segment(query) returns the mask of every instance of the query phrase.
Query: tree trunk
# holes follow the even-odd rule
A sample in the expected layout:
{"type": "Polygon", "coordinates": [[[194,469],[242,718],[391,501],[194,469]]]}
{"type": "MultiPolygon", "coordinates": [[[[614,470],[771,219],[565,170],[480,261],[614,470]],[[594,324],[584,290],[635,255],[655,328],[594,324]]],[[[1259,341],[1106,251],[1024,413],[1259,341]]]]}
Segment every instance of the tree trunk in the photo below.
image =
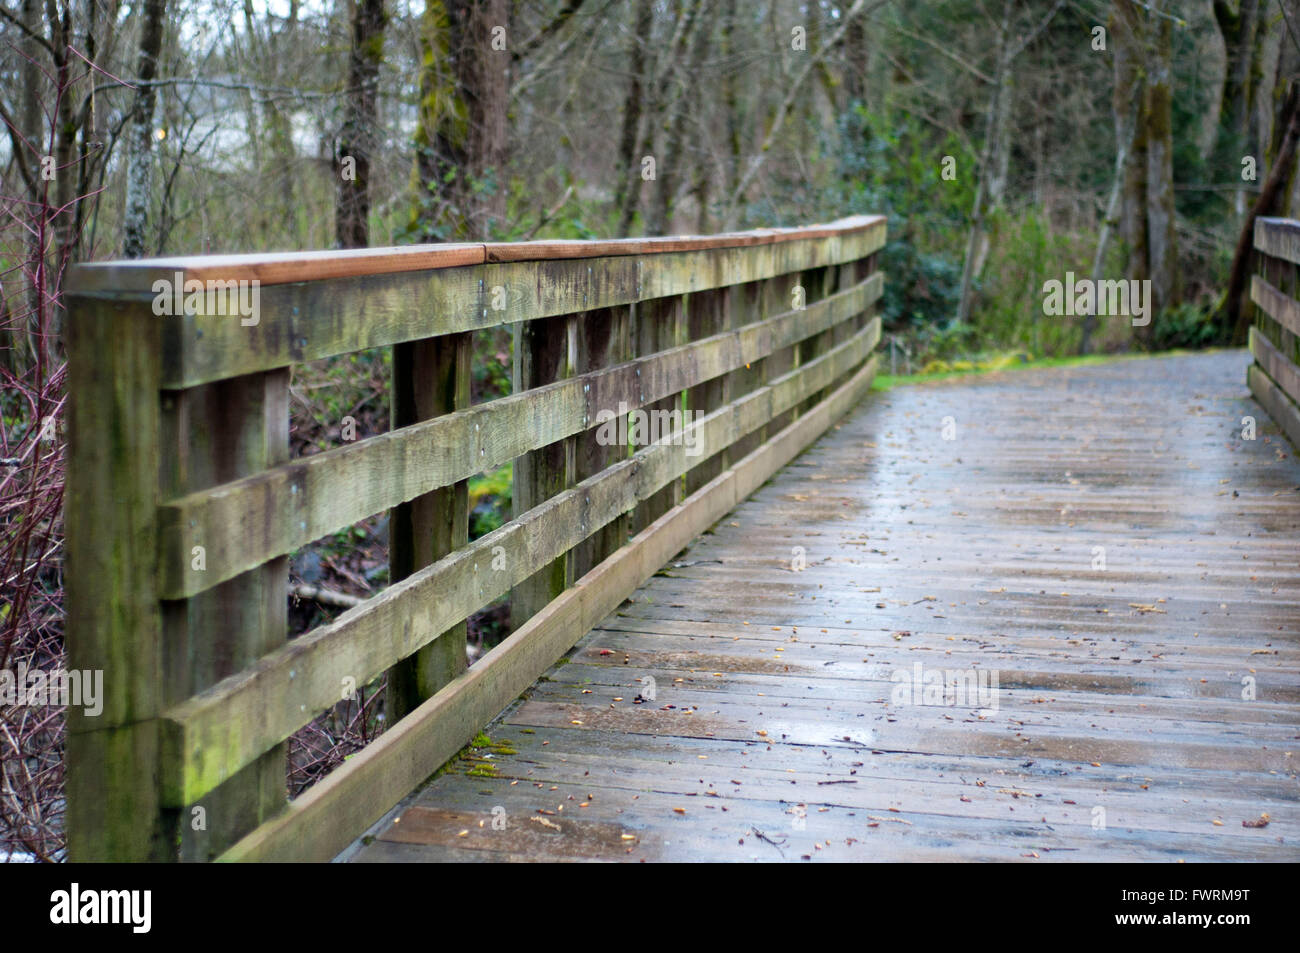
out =
{"type": "MultiPolygon", "coordinates": [[[[725,112],[726,148],[723,170],[723,195],[730,195],[739,180],[743,147],[742,138],[742,117],[737,70],[728,66],[723,77],[723,108],[725,112]]],[[[721,42],[721,50],[724,61],[729,61],[736,53],[737,7],[736,0],[728,0],[723,15],[721,42]]]]}
{"type": "Polygon", "coordinates": [[[1279,214],[1285,184],[1296,162],[1297,142],[1300,138],[1300,84],[1292,83],[1284,107],[1285,124],[1282,142],[1277,156],[1253,208],[1245,221],[1237,243],[1230,269],[1228,286],[1218,320],[1222,327],[1232,330],[1234,344],[1245,343],[1252,313],[1245,300],[1248,274],[1253,254],[1253,240],[1254,224],[1257,218],[1279,214]]]}
{"type": "Polygon", "coordinates": [[[127,139],[128,154],[126,195],[123,216],[123,255],[127,258],[141,258],[145,253],[150,205],[153,163],[152,146],[154,140],[153,117],[156,101],[156,88],[147,84],[156,78],[166,16],[166,0],[146,0],[141,11],[142,18],[136,74],[144,83],[139,86],[135,96],[127,139]]]}
{"type": "MultiPolygon", "coordinates": [[[[1258,0],[1239,0],[1235,11],[1227,0],[1214,0],[1213,11],[1225,46],[1226,60],[1214,154],[1219,162],[1239,172],[1241,159],[1246,156],[1259,157],[1259,147],[1251,117],[1257,87],[1261,77],[1261,41],[1266,31],[1260,29],[1266,4],[1258,0]]],[[[1248,192],[1244,189],[1235,193],[1236,212],[1241,215],[1245,210],[1248,192]]]]}
{"type": "Polygon", "coordinates": [[[653,4],[644,3],[639,6],[633,35],[630,39],[629,59],[631,76],[624,111],[619,153],[619,164],[615,187],[614,206],[619,215],[618,235],[622,237],[627,235],[640,202],[642,180],[638,152],[643,139],[642,125],[644,102],[643,84],[647,62],[646,49],[651,40],[653,4]]]}
{"type": "MultiPolygon", "coordinates": [[[[1270,117],[1272,127],[1261,132],[1260,140],[1266,147],[1264,160],[1258,168],[1272,168],[1281,150],[1288,124],[1286,109],[1289,89],[1292,82],[1300,79],[1300,39],[1290,31],[1300,29],[1300,0],[1281,0],[1286,15],[1279,26],[1281,33],[1273,85],[1273,106],[1270,117]]],[[[1297,164],[1293,162],[1283,172],[1283,180],[1276,214],[1292,218],[1295,214],[1295,187],[1297,176],[1297,164]]]]}
{"type": "MultiPolygon", "coordinates": [[[[20,36],[11,41],[22,55],[19,62],[20,96],[18,121],[21,136],[32,148],[21,150],[29,164],[33,164],[37,155],[44,153],[42,107],[43,98],[42,87],[43,79],[39,65],[41,52],[36,42],[20,36]]],[[[14,308],[7,300],[0,309],[0,318],[4,319],[0,324],[0,361],[10,372],[19,373],[33,355],[28,346],[28,336],[23,327],[26,322],[16,322],[11,316],[14,308]]],[[[38,0],[23,0],[21,11],[22,21],[34,35],[41,35],[41,7],[38,0]]],[[[16,306],[20,314],[35,315],[42,306],[40,289],[33,281],[24,284],[25,305],[16,306]]],[[[44,254],[39,233],[31,229],[26,236],[28,261],[34,262],[44,254]]],[[[38,180],[30,186],[34,190],[41,185],[38,180]]],[[[37,194],[30,194],[34,201],[37,194]]]]}
{"type": "Polygon", "coordinates": [[[959,290],[957,321],[963,323],[969,321],[973,305],[973,288],[977,260],[980,256],[981,241],[984,237],[984,224],[991,184],[996,177],[995,170],[998,164],[997,150],[999,144],[1005,137],[1006,112],[1009,106],[1009,66],[1008,57],[1012,0],[1004,0],[1003,16],[999,31],[997,63],[994,79],[994,88],[986,120],[984,148],[980,163],[959,290]]]}
{"type": "Polygon", "coordinates": [[[857,102],[865,102],[867,94],[867,64],[868,52],[867,33],[865,23],[856,17],[848,26],[844,43],[844,100],[842,108],[847,109],[857,102]]]}
{"type": "Polygon", "coordinates": [[[990,249],[990,236],[985,224],[989,216],[1000,208],[1009,174],[1011,112],[1014,92],[1014,73],[1009,64],[1002,70],[997,91],[996,124],[987,181],[987,188],[981,212],[981,226],[978,230],[971,276],[972,281],[981,277],[990,249]]]}
{"type": "Polygon", "coordinates": [[[415,183],[417,195],[412,212],[412,229],[421,240],[485,240],[505,220],[505,165],[508,153],[507,126],[509,52],[493,46],[495,28],[507,29],[506,0],[427,0],[420,27],[421,71],[416,146],[415,183]]]}
{"type": "Polygon", "coordinates": [[[690,88],[695,64],[701,63],[707,44],[708,30],[700,28],[701,14],[708,5],[708,0],[697,0],[690,10],[686,27],[682,34],[673,70],[673,75],[679,92],[672,100],[664,126],[664,136],[656,156],[656,178],[646,225],[647,235],[664,235],[670,227],[672,205],[677,187],[684,177],[688,162],[685,152],[685,125],[689,112],[690,88]]]}
{"type": "Polygon", "coordinates": [[[369,246],[370,182],[371,162],[377,119],[377,79],[382,60],[387,18],[383,0],[353,0],[351,18],[352,35],[345,95],[345,111],[335,156],[336,194],[336,244],[341,248],[360,248],[369,246]]]}
{"type": "Polygon", "coordinates": [[[1137,6],[1130,0],[1116,0],[1112,11],[1110,35],[1115,51],[1115,102],[1134,102],[1133,133],[1122,182],[1119,220],[1119,235],[1127,250],[1126,278],[1133,280],[1149,279],[1146,217],[1147,213],[1147,97],[1145,87],[1146,38],[1144,22],[1137,6]]]}
{"type": "MultiPolygon", "coordinates": [[[[1135,81],[1136,77],[1131,58],[1121,59],[1117,50],[1115,61],[1115,79],[1113,101],[1117,148],[1112,186],[1105,209],[1091,271],[1094,283],[1103,279],[1102,271],[1110,240],[1120,218],[1120,204],[1140,113],[1144,100],[1144,94],[1135,81]]],[[[1092,341],[1097,325],[1097,315],[1089,314],[1084,317],[1079,354],[1091,353],[1092,341]]]]}
{"type": "MultiPolygon", "coordinates": [[[[1147,234],[1152,292],[1150,305],[1154,314],[1179,302],[1180,293],[1175,224],[1175,203],[1173,173],[1172,100],[1171,72],[1173,23],[1170,17],[1153,13],[1148,24],[1153,41],[1148,62],[1148,78],[1146,87],[1147,151],[1147,234]]],[[[1149,323],[1140,333],[1149,338],[1153,328],[1149,323]]]]}

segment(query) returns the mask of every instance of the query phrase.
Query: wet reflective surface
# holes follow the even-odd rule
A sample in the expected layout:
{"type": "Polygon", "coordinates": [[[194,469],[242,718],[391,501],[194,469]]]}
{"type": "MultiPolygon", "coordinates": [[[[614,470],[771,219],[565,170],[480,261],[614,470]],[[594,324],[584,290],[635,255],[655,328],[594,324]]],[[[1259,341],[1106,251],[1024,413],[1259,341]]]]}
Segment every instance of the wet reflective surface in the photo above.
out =
{"type": "Polygon", "coordinates": [[[1247,354],[1234,351],[965,378],[875,393],[809,450],[664,568],[493,725],[489,739],[378,825],[356,860],[1118,860],[1300,860],[1300,645],[1300,463],[1245,389],[1247,354]],[[1241,439],[1244,416],[1257,418],[1256,440],[1241,439]]]}

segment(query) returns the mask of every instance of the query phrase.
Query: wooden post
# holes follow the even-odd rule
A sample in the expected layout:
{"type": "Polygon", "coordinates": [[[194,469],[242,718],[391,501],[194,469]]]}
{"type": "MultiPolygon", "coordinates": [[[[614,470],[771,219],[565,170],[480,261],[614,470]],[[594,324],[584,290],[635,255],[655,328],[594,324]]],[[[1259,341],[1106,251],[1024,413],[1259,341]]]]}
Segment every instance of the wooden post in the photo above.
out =
{"type": "MultiPolygon", "coordinates": [[[[631,358],[630,336],[631,306],[620,306],[615,308],[601,309],[580,316],[577,325],[577,353],[575,373],[580,374],[621,363],[631,358]]],[[[579,578],[626,542],[628,537],[628,516],[621,516],[598,530],[572,551],[574,578],[579,578]]],[[[628,455],[628,447],[623,445],[600,445],[597,439],[597,428],[593,427],[576,439],[574,483],[597,473],[628,455]]],[[[594,413],[604,409],[617,412],[617,407],[594,409],[594,413]]]]}
{"type": "MultiPolygon", "coordinates": [[[[676,346],[685,342],[685,295],[676,295],[642,302],[636,306],[636,352],[638,356],[653,354],[676,346]]],[[[635,531],[639,532],[681,501],[683,484],[680,478],[668,484],[640,504],[634,514],[635,531]]],[[[683,409],[683,393],[679,392],[651,403],[645,409],[649,412],[670,412],[683,409]]]]}
{"type": "MultiPolygon", "coordinates": [[[[845,320],[832,329],[830,346],[834,347],[850,339],[858,331],[859,323],[865,313],[865,310],[845,320]]],[[[856,262],[849,262],[829,269],[834,273],[834,286],[837,291],[845,290],[855,284],[856,262]]],[[[849,369],[832,383],[828,391],[835,389],[851,377],[857,367],[849,369]]]]}
{"type": "MultiPolygon", "coordinates": [[[[470,406],[471,389],[472,332],[394,345],[391,399],[391,430],[470,406]]],[[[390,517],[390,582],[398,582],[468,542],[468,481],[460,481],[393,507],[390,517]]],[[[466,669],[467,622],[462,621],[389,671],[385,715],[390,727],[466,669]]]]}
{"type": "MultiPolygon", "coordinates": [[[[754,281],[732,288],[730,307],[730,328],[741,327],[764,319],[767,315],[763,281],[754,281]]],[[[762,384],[766,359],[761,359],[728,374],[731,399],[733,400],[750,393],[762,384]]],[[[739,439],[730,450],[729,455],[732,462],[741,459],[761,444],[765,439],[766,426],[739,439]]]]}
{"type": "MultiPolygon", "coordinates": [[[[736,324],[733,312],[733,306],[737,297],[737,289],[734,285],[718,289],[713,330],[701,336],[707,336],[732,329],[736,324]]],[[[736,379],[736,372],[727,372],[717,381],[719,406],[729,403],[737,396],[735,391],[736,379]]],[[[732,461],[736,459],[734,446],[727,446],[717,456],[717,470],[719,474],[729,467],[732,461]]]]}
{"type": "MultiPolygon", "coordinates": [[[[692,293],[687,299],[687,320],[688,340],[693,341],[710,336],[722,330],[727,320],[727,287],[692,293]]],[[[686,405],[693,418],[701,412],[707,414],[719,408],[725,402],[726,386],[726,375],[691,387],[687,392],[686,405]]],[[[724,466],[725,452],[709,452],[711,448],[705,448],[686,475],[685,492],[689,496],[722,472],[724,466]]]]}
{"type": "MultiPolygon", "coordinates": [[[[1290,332],[1284,324],[1266,313],[1262,308],[1255,308],[1256,324],[1261,326],[1261,330],[1267,330],[1268,336],[1289,360],[1300,361],[1300,347],[1296,347],[1300,338],[1290,332]]],[[[1267,264],[1266,278],[1286,296],[1292,298],[1297,298],[1297,265],[1290,261],[1276,257],[1259,255],[1267,264]]]]}
{"type": "MultiPolygon", "coordinates": [[[[162,456],[158,470],[163,500],[229,482],[288,460],[288,368],[221,381],[162,395],[162,456]]],[[[280,557],[186,599],[163,602],[163,691],[165,706],[173,705],[244,669],[287,639],[288,557],[280,557]]],[[[167,813],[183,861],[208,861],[286,806],[286,745],[281,743],[192,805],[171,805],[167,813]]],[[[204,573],[202,553],[190,553],[188,573],[204,573]]]]}
{"type": "MultiPolygon", "coordinates": [[[[833,282],[836,276],[835,269],[828,267],[820,267],[804,271],[801,277],[801,283],[805,291],[805,304],[810,305],[825,298],[833,289],[833,282]]],[[[797,349],[799,367],[822,355],[830,348],[834,332],[832,328],[814,335],[800,342],[797,349]]],[[[813,408],[829,394],[830,389],[826,388],[812,395],[799,405],[799,415],[804,414],[813,408]]]]}
{"type": "MultiPolygon", "coordinates": [[[[763,282],[764,313],[768,317],[790,311],[793,307],[793,299],[796,286],[802,288],[800,275],[796,273],[774,277],[763,282]]],[[[763,361],[765,384],[794,369],[797,345],[790,345],[775,352],[763,361]]],[[[770,438],[792,422],[796,415],[796,410],[792,408],[773,417],[766,427],[766,436],[770,438]]]]}
{"type": "MultiPolygon", "coordinates": [[[[519,393],[572,375],[576,357],[577,315],[562,315],[529,321],[519,328],[515,343],[514,370],[514,392],[519,393]]],[[[575,466],[575,438],[570,437],[516,458],[513,473],[513,518],[517,519],[528,510],[572,485],[575,466]]],[[[564,554],[514,588],[511,599],[511,628],[516,629],[543,608],[569,585],[573,578],[569,554],[564,554]]]]}
{"type": "Polygon", "coordinates": [[[83,298],[70,293],[67,327],[69,411],[68,467],[65,503],[66,554],[66,639],[69,669],[103,672],[103,710],[94,718],[75,706],[69,708],[66,753],[66,825],[69,859],[76,861],[160,861],[175,856],[164,825],[159,796],[158,716],[162,705],[162,632],[156,587],[156,519],[158,487],[160,350],[158,320],[146,303],[83,298]]]}

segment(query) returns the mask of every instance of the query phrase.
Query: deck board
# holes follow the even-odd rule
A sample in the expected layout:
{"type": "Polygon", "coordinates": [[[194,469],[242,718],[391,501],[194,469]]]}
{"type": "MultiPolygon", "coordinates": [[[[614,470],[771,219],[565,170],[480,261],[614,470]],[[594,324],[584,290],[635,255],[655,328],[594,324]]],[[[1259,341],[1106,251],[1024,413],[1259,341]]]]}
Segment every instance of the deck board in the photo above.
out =
{"type": "Polygon", "coordinates": [[[1228,351],[954,379],[879,392],[694,543],[589,635],[486,731],[498,748],[455,763],[385,818],[348,858],[358,861],[799,861],[1300,860],[1300,469],[1291,447],[1248,395],[1245,352],[1228,351]],[[892,676],[922,669],[997,672],[998,689],[992,706],[900,704],[892,676]],[[656,699],[636,703],[641,676],[655,678],[656,699]],[[1258,440],[1240,440],[1242,416],[1260,420],[1258,440]],[[953,417],[955,440],[943,440],[944,417],[953,417]],[[1243,699],[1243,680],[1251,677],[1256,697],[1243,699]],[[1094,567],[1097,546],[1105,547],[1105,569],[1094,567]]]}

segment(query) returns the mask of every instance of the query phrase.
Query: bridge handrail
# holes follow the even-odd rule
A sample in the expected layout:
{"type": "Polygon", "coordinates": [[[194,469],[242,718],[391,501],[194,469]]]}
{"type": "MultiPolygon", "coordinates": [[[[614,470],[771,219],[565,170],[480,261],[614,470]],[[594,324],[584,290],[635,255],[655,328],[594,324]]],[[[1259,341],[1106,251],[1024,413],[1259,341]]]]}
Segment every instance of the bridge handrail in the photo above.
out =
{"type": "Polygon", "coordinates": [[[1300,304],[1297,300],[1300,290],[1300,222],[1278,218],[1258,218],[1255,223],[1254,245],[1258,254],[1259,272],[1251,277],[1251,298],[1257,307],[1255,322],[1250,330],[1249,347],[1255,360],[1248,372],[1248,383],[1255,396],[1296,446],[1300,448],[1300,304]]]}
{"type": "Polygon", "coordinates": [[[215,256],[90,264],[74,269],[68,290],[69,476],[66,504],[69,667],[104,672],[103,712],[69,710],[67,831],[72,859],[329,859],[441,766],[643,580],[807,445],[866,392],[874,372],[885,219],[863,215],[822,226],[697,237],[585,242],[489,243],[271,255],[215,256]],[[289,460],[288,387],[293,365],[388,345],[393,347],[391,432],[289,460]],[[287,553],[385,510],[390,511],[390,587],[325,625],[287,641],[287,553]],[[301,796],[285,803],[285,742],[296,730],[387,670],[389,730],[301,796]],[[469,384],[472,332],[503,324],[515,329],[514,393],[471,406],[469,384]],[[514,519],[472,543],[467,534],[467,480],[514,460],[514,519]],[[465,619],[511,591],[514,634],[465,670],[465,619]],[[659,411],[677,427],[657,442],[634,447],[600,437],[600,424],[641,411],[659,411]]]}

